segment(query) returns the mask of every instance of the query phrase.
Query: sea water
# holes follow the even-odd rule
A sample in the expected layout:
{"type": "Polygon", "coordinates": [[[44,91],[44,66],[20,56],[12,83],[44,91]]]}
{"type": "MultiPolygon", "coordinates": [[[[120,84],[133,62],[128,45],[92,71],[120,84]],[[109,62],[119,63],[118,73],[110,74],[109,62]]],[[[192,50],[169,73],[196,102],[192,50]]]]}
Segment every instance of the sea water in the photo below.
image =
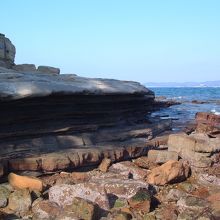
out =
{"type": "Polygon", "coordinates": [[[149,88],[154,91],[156,96],[164,96],[169,99],[173,99],[182,103],[179,105],[174,105],[170,107],[153,113],[152,116],[159,116],[163,118],[169,117],[176,121],[175,124],[181,127],[181,124],[185,124],[190,121],[194,120],[196,112],[211,112],[216,114],[220,114],[220,87],[192,87],[194,88],[186,87],[177,87],[173,88],[163,87],[157,87],[153,88],[149,88]],[[204,101],[203,104],[192,103],[193,100],[204,101]]]}

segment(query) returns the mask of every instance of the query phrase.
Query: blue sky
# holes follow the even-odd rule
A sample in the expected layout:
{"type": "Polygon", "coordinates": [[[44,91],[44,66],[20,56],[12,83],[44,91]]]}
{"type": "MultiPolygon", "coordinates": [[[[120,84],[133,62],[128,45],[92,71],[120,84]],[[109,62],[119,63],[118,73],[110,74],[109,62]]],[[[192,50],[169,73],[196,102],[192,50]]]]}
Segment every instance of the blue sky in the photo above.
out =
{"type": "Polygon", "coordinates": [[[142,82],[195,81],[220,80],[220,0],[115,0],[16,0],[1,1],[0,31],[10,38],[17,48],[16,63],[34,63],[38,65],[49,65],[61,68],[62,73],[75,73],[82,76],[113,78],[138,81],[142,82]]]}

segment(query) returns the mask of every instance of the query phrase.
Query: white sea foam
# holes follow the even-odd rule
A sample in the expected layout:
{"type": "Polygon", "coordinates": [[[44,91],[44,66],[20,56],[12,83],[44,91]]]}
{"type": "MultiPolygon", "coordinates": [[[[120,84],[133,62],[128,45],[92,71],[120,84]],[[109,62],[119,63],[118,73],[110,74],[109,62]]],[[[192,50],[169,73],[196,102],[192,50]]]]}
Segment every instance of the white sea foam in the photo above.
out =
{"type": "Polygon", "coordinates": [[[210,111],[216,115],[220,115],[220,112],[219,112],[214,109],[213,109],[210,111]]]}
{"type": "Polygon", "coordinates": [[[183,99],[185,97],[181,96],[179,96],[175,97],[175,96],[171,99],[175,99],[173,100],[178,99],[183,99]]]}

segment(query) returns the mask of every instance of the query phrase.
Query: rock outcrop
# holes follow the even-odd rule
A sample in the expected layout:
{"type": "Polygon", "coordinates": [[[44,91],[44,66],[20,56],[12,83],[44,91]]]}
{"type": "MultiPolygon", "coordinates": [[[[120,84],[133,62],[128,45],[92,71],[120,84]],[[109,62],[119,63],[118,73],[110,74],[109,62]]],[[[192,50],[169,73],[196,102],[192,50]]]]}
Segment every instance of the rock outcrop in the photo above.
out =
{"type": "Polygon", "coordinates": [[[7,68],[11,68],[14,64],[15,55],[16,51],[15,47],[8,38],[5,37],[5,35],[0,33],[0,66],[7,68]]]}
{"type": "Polygon", "coordinates": [[[196,120],[197,124],[196,131],[198,133],[204,133],[216,136],[216,135],[220,134],[220,116],[212,113],[200,112],[199,111],[196,115],[196,120]]]}
{"type": "Polygon", "coordinates": [[[103,149],[112,148],[113,151],[124,148],[120,157],[129,158],[131,154],[123,154],[125,147],[129,147],[133,148],[133,156],[139,156],[141,151],[147,147],[147,141],[166,130],[169,130],[171,126],[170,120],[151,120],[149,113],[155,109],[153,92],[136,82],[107,79],[95,79],[79,77],[71,74],[61,75],[29,72],[29,73],[20,72],[2,68],[0,75],[0,147],[1,151],[0,155],[2,159],[6,159],[10,158],[9,167],[9,171],[30,170],[52,171],[73,168],[81,165],[98,164],[104,157],[104,153],[103,149]],[[66,149],[73,150],[70,156],[66,149]],[[134,150],[138,145],[142,150],[134,150]],[[84,155],[81,160],[80,151],[84,155]],[[87,155],[87,161],[85,158],[85,152],[87,155]],[[52,153],[56,151],[60,153],[52,153]],[[100,152],[96,154],[93,152],[100,152]]]}
{"type": "Polygon", "coordinates": [[[200,169],[204,169],[210,167],[215,163],[219,161],[218,156],[219,158],[220,146],[220,116],[210,113],[200,112],[196,114],[196,120],[197,124],[194,132],[187,134],[183,133],[175,134],[170,135],[168,141],[168,150],[177,152],[181,158],[189,161],[193,169],[197,170],[200,169]]]}
{"type": "Polygon", "coordinates": [[[79,77],[74,74],[63,74],[59,75],[61,69],[48,66],[39,66],[37,67],[33,64],[14,64],[15,52],[15,48],[9,39],[5,38],[4,35],[0,35],[0,61],[5,62],[0,64],[0,176],[12,171],[39,171],[46,172],[70,169],[81,166],[99,164],[102,159],[107,157],[113,162],[118,160],[132,158],[140,155],[153,145],[149,140],[171,128],[171,120],[152,119],[149,114],[154,110],[171,104],[167,102],[156,102],[154,93],[137,82],[90,78],[79,77]]]}

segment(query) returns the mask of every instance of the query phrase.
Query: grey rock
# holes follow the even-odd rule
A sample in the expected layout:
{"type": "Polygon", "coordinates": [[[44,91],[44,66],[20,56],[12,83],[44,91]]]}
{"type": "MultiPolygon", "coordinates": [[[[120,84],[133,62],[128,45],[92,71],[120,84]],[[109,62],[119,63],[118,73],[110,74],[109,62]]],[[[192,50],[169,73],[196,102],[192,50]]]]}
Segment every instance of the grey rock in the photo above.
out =
{"type": "Polygon", "coordinates": [[[188,196],[186,197],[181,197],[179,201],[178,199],[177,206],[178,206],[180,211],[183,212],[188,209],[194,211],[198,212],[198,213],[203,211],[204,209],[208,208],[210,204],[206,200],[196,197],[192,196],[188,196]]]}
{"type": "Polygon", "coordinates": [[[107,194],[109,195],[109,194],[117,196],[119,198],[129,199],[130,198],[136,194],[139,190],[140,189],[147,189],[149,188],[149,184],[142,180],[128,179],[121,179],[120,177],[112,179],[104,179],[100,178],[96,177],[98,178],[93,178],[89,181],[92,182],[98,187],[100,186],[104,188],[107,194]]]}
{"type": "Polygon", "coordinates": [[[210,220],[215,219],[210,212],[210,211],[207,210],[207,211],[203,213],[204,212],[199,212],[192,210],[188,210],[179,214],[177,220],[190,220],[194,219],[199,220],[210,220]]]}
{"type": "Polygon", "coordinates": [[[24,216],[29,210],[31,206],[32,201],[30,193],[28,190],[17,190],[15,191],[9,195],[8,204],[8,206],[7,207],[15,213],[20,216],[24,216]]]}
{"type": "Polygon", "coordinates": [[[71,204],[73,198],[77,197],[88,200],[97,204],[106,211],[110,208],[111,198],[107,197],[110,195],[113,195],[119,198],[123,198],[128,199],[135,195],[140,188],[148,188],[148,184],[143,181],[128,179],[127,180],[123,179],[108,179],[96,178],[98,179],[93,178],[88,182],[71,185],[64,184],[60,185],[55,185],[49,189],[49,200],[56,203],[61,206],[65,206],[71,204]]]}
{"type": "Polygon", "coordinates": [[[168,151],[173,151],[177,152],[180,156],[182,158],[189,161],[193,169],[210,167],[212,164],[213,160],[210,155],[220,151],[220,138],[211,138],[207,135],[202,133],[198,134],[197,133],[188,135],[184,134],[180,133],[182,134],[173,134],[169,136],[168,143],[168,151]]]}
{"type": "Polygon", "coordinates": [[[6,207],[8,202],[8,198],[10,194],[10,192],[6,187],[2,186],[0,186],[0,208],[6,207]]]}
{"type": "Polygon", "coordinates": [[[75,213],[74,213],[70,211],[64,211],[60,213],[56,218],[56,220],[81,220],[81,218],[78,218],[75,213]]]}
{"type": "Polygon", "coordinates": [[[171,189],[167,195],[166,198],[166,200],[171,201],[178,201],[180,198],[188,196],[186,195],[188,194],[183,191],[176,189],[171,189]]]}
{"type": "Polygon", "coordinates": [[[18,64],[20,65],[15,65],[11,68],[14,70],[15,70],[19,72],[26,72],[24,73],[28,72],[26,73],[35,72],[36,72],[36,66],[33,64],[18,64]]]}
{"type": "Polygon", "coordinates": [[[6,66],[1,66],[1,60],[0,62],[0,73],[14,73],[18,72],[12,69],[8,69],[6,66]]]}
{"type": "Polygon", "coordinates": [[[210,175],[206,173],[199,173],[198,175],[198,179],[200,183],[205,184],[210,184],[214,186],[214,185],[219,186],[220,186],[220,178],[214,175],[210,175]]]}
{"type": "Polygon", "coordinates": [[[56,185],[50,188],[49,191],[49,200],[58,204],[59,206],[64,207],[72,204],[73,198],[77,197],[91,201],[97,203],[101,208],[105,209],[109,209],[109,203],[106,192],[103,186],[99,185],[98,187],[97,184],[89,182],[90,183],[83,183],[72,185],[63,184],[61,185],[56,185]]]}
{"type": "Polygon", "coordinates": [[[16,51],[15,47],[9,39],[5,37],[5,35],[0,33],[0,66],[7,67],[11,67],[14,63],[15,55],[16,51]]]}
{"type": "Polygon", "coordinates": [[[173,134],[169,136],[168,143],[168,150],[177,152],[184,156],[184,155],[188,156],[192,152],[207,153],[211,153],[218,152],[220,149],[220,139],[218,138],[210,138],[208,135],[200,133],[201,134],[196,133],[188,135],[184,134],[180,133],[182,134],[173,134]]]}
{"type": "Polygon", "coordinates": [[[146,170],[142,169],[139,167],[134,165],[132,162],[128,161],[124,161],[122,162],[116,163],[112,165],[108,170],[119,174],[120,176],[120,173],[127,174],[129,177],[129,173],[132,177],[132,178],[137,180],[141,179],[145,179],[147,175],[148,174],[146,170]]]}
{"type": "Polygon", "coordinates": [[[45,201],[40,201],[37,203],[32,207],[32,211],[34,214],[32,219],[35,220],[45,220],[43,219],[51,220],[55,219],[61,212],[61,209],[56,203],[48,201],[49,200],[43,200],[45,201]]]}
{"type": "Polygon", "coordinates": [[[178,158],[178,153],[174,151],[157,150],[150,150],[147,155],[149,159],[150,160],[154,161],[156,163],[161,164],[165,163],[170,160],[176,160],[177,162],[178,158]]]}
{"type": "Polygon", "coordinates": [[[42,74],[37,74],[31,73],[27,74],[23,73],[18,73],[6,72],[0,74],[0,99],[19,99],[27,97],[39,97],[48,96],[54,94],[62,94],[69,95],[78,94],[91,95],[102,95],[119,94],[123,95],[134,94],[140,94],[144,95],[149,98],[154,99],[154,93],[140,84],[136,82],[126,81],[122,81],[110,79],[86,78],[83,77],[73,76],[69,74],[56,75],[42,74]]]}
{"type": "Polygon", "coordinates": [[[49,74],[53,74],[57,75],[60,74],[60,69],[58,68],[53,67],[49,66],[38,66],[37,72],[49,74]]]}
{"type": "Polygon", "coordinates": [[[189,182],[183,182],[179,184],[179,187],[184,191],[188,193],[190,193],[195,190],[196,190],[197,186],[189,182]]]}

